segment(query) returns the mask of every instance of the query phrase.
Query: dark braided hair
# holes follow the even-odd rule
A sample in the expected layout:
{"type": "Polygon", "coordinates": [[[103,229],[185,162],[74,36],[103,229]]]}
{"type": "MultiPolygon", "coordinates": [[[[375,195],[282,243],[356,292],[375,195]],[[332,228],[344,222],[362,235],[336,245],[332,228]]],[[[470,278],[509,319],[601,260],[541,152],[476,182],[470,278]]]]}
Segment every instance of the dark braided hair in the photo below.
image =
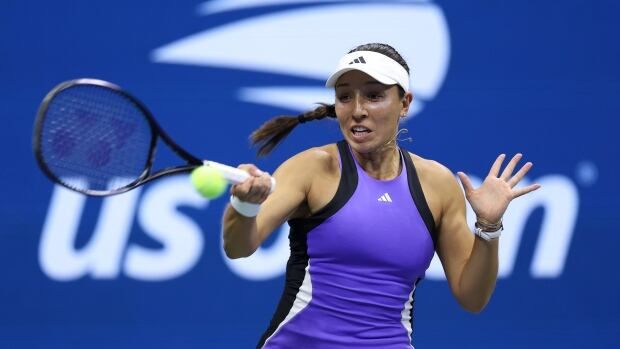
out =
{"type": "MultiPolygon", "coordinates": [[[[298,124],[309,121],[325,119],[325,117],[336,118],[335,105],[331,104],[320,103],[320,106],[315,109],[296,116],[284,115],[275,117],[267,121],[257,129],[250,135],[250,139],[253,145],[258,147],[257,156],[264,156],[270,153],[277,145],[283,141],[286,137],[298,124]]],[[[407,64],[400,54],[391,46],[383,43],[370,43],[368,44],[360,45],[348,52],[349,53],[360,51],[370,51],[382,54],[394,60],[403,66],[409,74],[409,68],[407,64]]],[[[405,91],[398,85],[400,98],[404,97],[405,91]]]]}

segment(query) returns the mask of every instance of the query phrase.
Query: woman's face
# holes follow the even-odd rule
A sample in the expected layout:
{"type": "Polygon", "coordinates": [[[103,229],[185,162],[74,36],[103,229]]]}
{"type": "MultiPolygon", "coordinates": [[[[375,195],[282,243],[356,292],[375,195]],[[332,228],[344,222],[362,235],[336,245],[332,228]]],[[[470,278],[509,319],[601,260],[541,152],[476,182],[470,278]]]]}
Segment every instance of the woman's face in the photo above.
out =
{"type": "Polygon", "coordinates": [[[398,128],[399,118],[406,115],[409,105],[412,99],[411,94],[407,93],[404,98],[400,98],[397,85],[383,85],[365,73],[353,70],[343,74],[338,80],[335,86],[335,109],[342,133],[349,144],[357,153],[366,154],[380,149],[394,137],[398,128]]]}

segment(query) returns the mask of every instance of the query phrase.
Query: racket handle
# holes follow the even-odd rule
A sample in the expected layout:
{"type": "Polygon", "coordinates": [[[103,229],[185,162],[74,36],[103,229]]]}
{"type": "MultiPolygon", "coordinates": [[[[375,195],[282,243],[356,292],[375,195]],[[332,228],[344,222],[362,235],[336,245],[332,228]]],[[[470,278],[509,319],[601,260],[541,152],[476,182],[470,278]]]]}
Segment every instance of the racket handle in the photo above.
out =
{"type": "MultiPolygon", "coordinates": [[[[233,167],[216,162],[212,161],[205,160],[203,163],[204,166],[208,166],[213,168],[219,171],[226,180],[233,184],[238,184],[243,182],[250,177],[250,174],[243,170],[233,167]]],[[[274,177],[270,177],[271,181],[271,185],[270,192],[274,191],[276,183],[274,177]]]]}

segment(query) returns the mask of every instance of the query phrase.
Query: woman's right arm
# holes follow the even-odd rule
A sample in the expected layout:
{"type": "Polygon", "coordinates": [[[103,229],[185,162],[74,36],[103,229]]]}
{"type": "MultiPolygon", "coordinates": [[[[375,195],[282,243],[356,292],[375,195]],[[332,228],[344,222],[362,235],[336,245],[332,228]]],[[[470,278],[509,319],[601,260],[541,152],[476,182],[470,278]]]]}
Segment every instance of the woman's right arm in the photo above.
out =
{"type": "Polygon", "coordinates": [[[232,186],[231,193],[242,201],[261,204],[260,211],[256,217],[246,217],[240,214],[229,204],[226,209],[223,217],[223,231],[224,249],[228,257],[232,259],[249,256],[255,252],[263,241],[277,228],[290,218],[306,200],[312,181],[314,163],[311,151],[305,151],[291,158],[282,164],[273,175],[277,183],[274,191],[269,195],[271,181],[268,174],[260,171],[253,165],[242,165],[238,167],[247,171],[252,176],[243,183],[232,186]]]}

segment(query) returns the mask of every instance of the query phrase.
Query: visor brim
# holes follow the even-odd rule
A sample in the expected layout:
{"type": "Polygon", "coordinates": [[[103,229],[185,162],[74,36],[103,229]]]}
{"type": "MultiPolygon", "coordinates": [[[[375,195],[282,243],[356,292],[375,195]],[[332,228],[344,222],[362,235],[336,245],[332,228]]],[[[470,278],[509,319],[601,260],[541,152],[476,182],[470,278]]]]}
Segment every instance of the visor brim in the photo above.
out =
{"type": "Polygon", "coordinates": [[[342,68],[335,72],[330,76],[326,82],[325,87],[335,87],[338,80],[341,76],[350,71],[354,71],[355,70],[360,71],[368,75],[382,84],[387,85],[395,85],[399,83],[393,79],[374,70],[367,67],[361,67],[346,67],[342,68]]]}

